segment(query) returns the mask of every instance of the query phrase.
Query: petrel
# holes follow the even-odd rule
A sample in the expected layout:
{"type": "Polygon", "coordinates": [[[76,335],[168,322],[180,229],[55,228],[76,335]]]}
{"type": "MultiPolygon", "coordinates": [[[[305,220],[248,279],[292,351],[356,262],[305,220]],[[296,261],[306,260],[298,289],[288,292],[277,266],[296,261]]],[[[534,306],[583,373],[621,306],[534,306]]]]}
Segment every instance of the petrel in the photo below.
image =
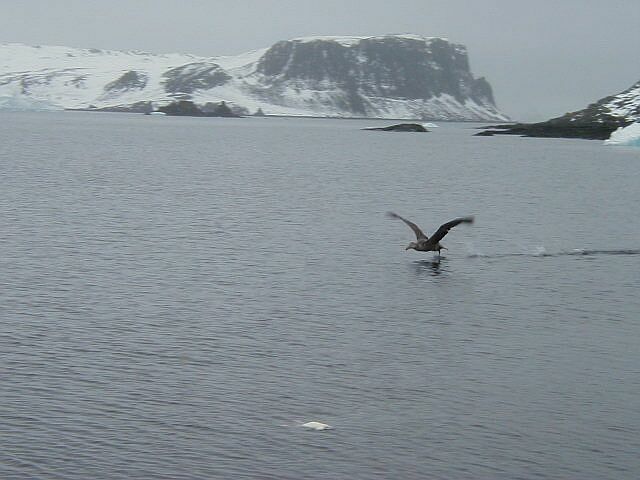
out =
{"type": "Polygon", "coordinates": [[[416,242],[412,242],[404,249],[406,250],[413,249],[417,251],[437,251],[440,257],[440,249],[448,249],[439,243],[442,238],[448,233],[451,228],[461,223],[473,223],[474,217],[472,216],[457,218],[441,225],[435,233],[429,239],[417,225],[410,221],[393,212],[388,212],[387,215],[392,218],[400,219],[410,227],[416,235],[417,240],[416,242]]]}

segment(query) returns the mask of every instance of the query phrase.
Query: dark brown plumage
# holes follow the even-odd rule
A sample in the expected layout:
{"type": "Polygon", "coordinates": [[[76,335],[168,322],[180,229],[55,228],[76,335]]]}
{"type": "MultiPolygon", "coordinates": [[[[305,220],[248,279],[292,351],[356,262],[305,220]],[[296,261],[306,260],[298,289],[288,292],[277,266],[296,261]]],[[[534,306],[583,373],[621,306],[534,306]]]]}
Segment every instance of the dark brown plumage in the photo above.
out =
{"type": "Polygon", "coordinates": [[[416,236],[416,242],[412,242],[407,246],[405,250],[413,249],[419,251],[437,251],[439,255],[441,249],[447,249],[438,242],[448,233],[451,228],[461,223],[473,223],[474,219],[473,216],[457,218],[441,225],[435,233],[430,238],[414,223],[392,212],[388,212],[387,215],[392,218],[396,218],[401,220],[405,223],[412,229],[416,236]]]}

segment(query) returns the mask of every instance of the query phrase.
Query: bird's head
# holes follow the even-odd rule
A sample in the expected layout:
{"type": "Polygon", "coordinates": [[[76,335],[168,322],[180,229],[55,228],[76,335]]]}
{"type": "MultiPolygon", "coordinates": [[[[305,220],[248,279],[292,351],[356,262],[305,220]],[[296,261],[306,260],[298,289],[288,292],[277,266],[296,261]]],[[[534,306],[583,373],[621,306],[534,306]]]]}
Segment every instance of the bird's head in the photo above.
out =
{"type": "Polygon", "coordinates": [[[404,249],[407,250],[412,249],[416,249],[417,245],[417,243],[415,242],[410,242],[410,244],[404,249]]]}

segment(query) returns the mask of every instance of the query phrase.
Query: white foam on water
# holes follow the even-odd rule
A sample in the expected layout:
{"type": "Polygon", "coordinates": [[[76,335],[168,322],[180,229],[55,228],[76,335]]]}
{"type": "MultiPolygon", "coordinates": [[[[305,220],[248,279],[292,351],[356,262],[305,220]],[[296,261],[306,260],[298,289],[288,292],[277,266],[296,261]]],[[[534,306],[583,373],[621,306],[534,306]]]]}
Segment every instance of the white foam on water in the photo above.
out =
{"type": "Polygon", "coordinates": [[[474,243],[470,242],[466,242],[465,244],[467,251],[467,257],[472,258],[482,257],[486,257],[489,256],[485,254],[479,251],[479,250],[475,245],[474,243]]]}
{"type": "Polygon", "coordinates": [[[546,256],[547,254],[546,248],[543,246],[536,246],[533,255],[536,256],[546,256]]]}
{"type": "Polygon", "coordinates": [[[544,246],[534,246],[532,252],[531,249],[523,249],[526,251],[520,253],[514,252],[500,252],[488,254],[483,254],[468,246],[467,258],[497,258],[520,257],[548,257],[571,256],[613,255],[640,255],[640,249],[594,249],[576,248],[568,250],[563,250],[552,252],[548,252],[544,246]]]}

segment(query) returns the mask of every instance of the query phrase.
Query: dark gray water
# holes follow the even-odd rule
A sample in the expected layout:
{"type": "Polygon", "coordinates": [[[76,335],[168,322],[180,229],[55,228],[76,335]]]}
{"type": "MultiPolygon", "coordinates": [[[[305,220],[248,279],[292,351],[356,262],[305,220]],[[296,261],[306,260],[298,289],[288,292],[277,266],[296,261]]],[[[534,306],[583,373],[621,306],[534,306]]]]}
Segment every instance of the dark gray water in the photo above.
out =
{"type": "Polygon", "coordinates": [[[611,148],[592,141],[473,137],[473,126],[446,124],[428,134],[368,132],[359,129],[388,122],[275,119],[197,119],[85,113],[2,114],[0,136],[0,477],[4,479],[268,479],[636,479],[640,468],[640,214],[640,149],[611,148]],[[460,215],[476,214],[476,224],[456,227],[443,242],[449,249],[438,266],[431,255],[404,251],[413,233],[399,221],[384,218],[388,209],[414,220],[430,234],[440,223],[460,215]],[[331,424],[332,430],[317,432],[300,427],[309,420],[331,424]]]}

